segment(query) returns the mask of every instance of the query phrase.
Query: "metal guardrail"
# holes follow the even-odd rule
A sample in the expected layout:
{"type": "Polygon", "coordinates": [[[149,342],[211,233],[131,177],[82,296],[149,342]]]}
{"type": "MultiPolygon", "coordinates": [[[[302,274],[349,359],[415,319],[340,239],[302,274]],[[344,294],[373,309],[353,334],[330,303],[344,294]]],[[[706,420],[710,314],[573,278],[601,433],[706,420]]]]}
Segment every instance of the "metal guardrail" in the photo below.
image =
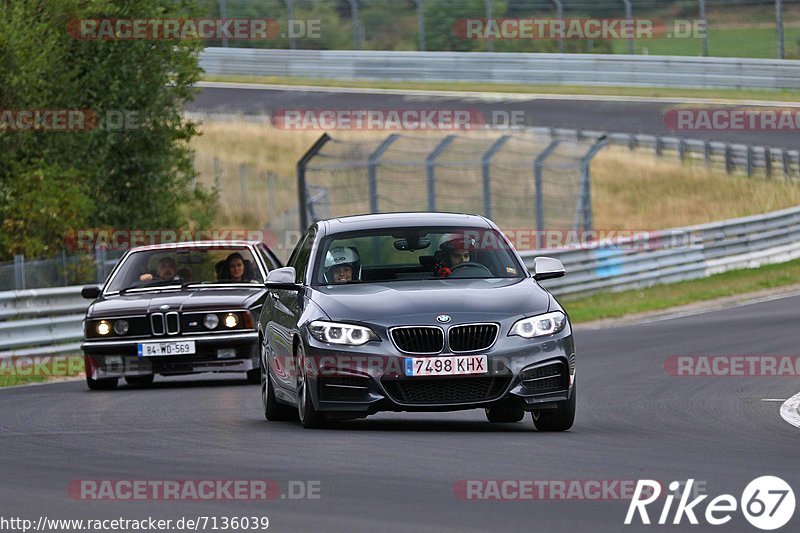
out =
{"type": "MultiPolygon", "coordinates": [[[[554,256],[564,263],[568,274],[563,278],[545,281],[543,285],[557,295],[582,295],[604,290],[621,290],[704,277],[737,268],[748,268],[800,258],[800,207],[765,214],[682,228],[649,232],[610,242],[591,243],[564,249],[527,251],[521,254],[528,268],[532,268],[535,256],[554,256]]],[[[82,334],[82,320],[89,302],[80,297],[81,287],[61,287],[52,289],[0,292],[0,359],[14,356],[54,354],[79,351],[82,334]]]]}
{"type": "Polygon", "coordinates": [[[800,180],[800,150],[715,141],[691,139],[672,136],[659,136],[648,134],[608,133],[596,131],[536,127],[527,129],[538,134],[549,135],[551,139],[597,140],[605,135],[611,145],[627,147],[631,150],[642,149],[650,149],[658,156],[672,154],[685,161],[693,161],[723,168],[730,174],[739,171],[751,176],[759,173],[768,178],[781,176],[785,180],[800,180]]]}
{"type": "Polygon", "coordinates": [[[800,89],[800,61],[784,60],[705,57],[574,54],[448,52],[272,50],[268,49],[227,48],[210,47],[200,53],[200,66],[209,75],[281,76],[345,80],[409,81],[424,82],[513,83],[600,86],[775,89],[800,89]]]}
{"type": "Polygon", "coordinates": [[[557,295],[584,295],[603,290],[617,291],[705,277],[732,269],[757,267],[766,264],[783,262],[800,258],[800,208],[791,208],[771,213],[675,229],[656,231],[608,243],[586,244],[567,249],[529,251],[521,254],[527,266],[532,269],[534,257],[543,255],[558,258],[565,265],[567,277],[546,281],[542,284],[557,295]]]}

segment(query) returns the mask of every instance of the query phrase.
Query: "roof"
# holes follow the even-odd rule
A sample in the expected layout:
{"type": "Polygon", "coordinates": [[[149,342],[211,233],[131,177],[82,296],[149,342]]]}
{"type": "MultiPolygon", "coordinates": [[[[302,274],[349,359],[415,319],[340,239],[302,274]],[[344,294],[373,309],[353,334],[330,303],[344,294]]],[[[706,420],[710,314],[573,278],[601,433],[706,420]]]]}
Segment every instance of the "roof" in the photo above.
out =
{"type": "Polygon", "coordinates": [[[261,241],[233,240],[204,240],[200,241],[186,241],[134,247],[129,250],[132,251],[159,250],[166,249],[193,248],[219,247],[222,248],[230,246],[233,247],[238,247],[257,245],[261,241]]]}
{"type": "Polygon", "coordinates": [[[364,214],[335,218],[324,221],[328,226],[328,234],[374,229],[405,227],[462,227],[491,228],[491,224],[483,216],[471,214],[430,212],[399,212],[391,213],[364,214]]]}

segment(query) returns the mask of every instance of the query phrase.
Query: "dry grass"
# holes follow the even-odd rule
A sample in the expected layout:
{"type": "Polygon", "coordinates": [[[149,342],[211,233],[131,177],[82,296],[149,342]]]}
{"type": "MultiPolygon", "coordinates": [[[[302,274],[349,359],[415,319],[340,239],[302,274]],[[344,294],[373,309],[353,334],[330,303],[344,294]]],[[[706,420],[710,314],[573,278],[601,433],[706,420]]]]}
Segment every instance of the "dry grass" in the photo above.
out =
{"type": "MultiPolygon", "coordinates": [[[[800,188],[797,184],[727,175],[721,170],[709,169],[699,164],[682,164],[669,156],[658,159],[647,153],[633,153],[621,148],[607,148],[592,163],[593,218],[595,227],[606,229],[657,229],[695,224],[771,211],[800,204],[800,188]]],[[[203,135],[192,141],[201,182],[212,186],[214,182],[214,157],[219,158],[222,173],[220,213],[216,222],[221,227],[259,228],[284,211],[297,206],[295,163],[322,133],[317,131],[290,131],[275,129],[267,123],[235,122],[207,122],[200,127],[203,135]],[[247,207],[243,208],[239,174],[239,163],[248,164],[247,207]],[[265,174],[270,171],[276,175],[275,194],[270,201],[265,174]]],[[[387,132],[339,131],[333,137],[344,140],[384,139],[387,132]]],[[[490,132],[476,132],[472,135],[497,135],[490,132]]]]}

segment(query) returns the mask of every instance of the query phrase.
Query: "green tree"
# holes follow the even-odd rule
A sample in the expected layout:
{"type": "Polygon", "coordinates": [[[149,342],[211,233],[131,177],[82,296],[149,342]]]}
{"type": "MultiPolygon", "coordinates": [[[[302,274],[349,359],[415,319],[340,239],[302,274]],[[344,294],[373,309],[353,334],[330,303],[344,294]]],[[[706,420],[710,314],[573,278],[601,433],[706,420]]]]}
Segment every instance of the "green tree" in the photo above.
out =
{"type": "Polygon", "coordinates": [[[190,187],[195,174],[188,143],[197,128],[180,114],[184,103],[193,97],[193,85],[201,73],[196,60],[201,43],[197,40],[78,40],[67,31],[72,20],[94,18],[153,19],[195,16],[193,2],[178,0],[0,0],[0,110],[90,110],[99,118],[98,127],[81,131],[0,131],[0,260],[16,253],[39,255],[56,251],[66,231],[84,226],[104,226],[147,229],[181,227],[207,221],[212,195],[203,189],[190,187]],[[124,123],[108,120],[125,117],[124,123]],[[196,220],[192,213],[203,213],[196,220]]]}

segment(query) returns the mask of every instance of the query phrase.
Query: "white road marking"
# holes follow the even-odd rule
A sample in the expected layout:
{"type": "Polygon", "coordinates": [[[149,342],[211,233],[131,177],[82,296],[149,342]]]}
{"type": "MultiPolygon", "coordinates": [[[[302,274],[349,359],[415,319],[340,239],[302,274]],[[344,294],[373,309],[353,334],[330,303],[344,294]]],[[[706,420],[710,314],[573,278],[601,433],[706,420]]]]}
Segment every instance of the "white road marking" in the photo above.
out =
{"type": "Polygon", "coordinates": [[[767,402],[784,402],[787,400],[785,399],[763,399],[760,401],[767,402]]]}
{"type": "Polygon", "coordinates": [[[794,426],[800,428],[800,392],[784,402],[781,407],[780,412],[781,416],[785,421],[794,426]]]}
{"type": "Polygon", "coordinates": [[[512,100],[516,101],[540,99],[549,100],[568,100],[628,102],[655,102],[685,104],[715,104],[793,108],[800,108],[800,103],[784,101],[745,100],[718,98],[668,97],[644,96],[624,96],[608,95],[517,93],[464,91],[397,89],[311,86],[297,85],[245,83],[200,81],[195,85],[199,87],[262,90],[283,90],[330,93],[371,94],[434,97],[440,97],[494,101],[512,100]]]}

